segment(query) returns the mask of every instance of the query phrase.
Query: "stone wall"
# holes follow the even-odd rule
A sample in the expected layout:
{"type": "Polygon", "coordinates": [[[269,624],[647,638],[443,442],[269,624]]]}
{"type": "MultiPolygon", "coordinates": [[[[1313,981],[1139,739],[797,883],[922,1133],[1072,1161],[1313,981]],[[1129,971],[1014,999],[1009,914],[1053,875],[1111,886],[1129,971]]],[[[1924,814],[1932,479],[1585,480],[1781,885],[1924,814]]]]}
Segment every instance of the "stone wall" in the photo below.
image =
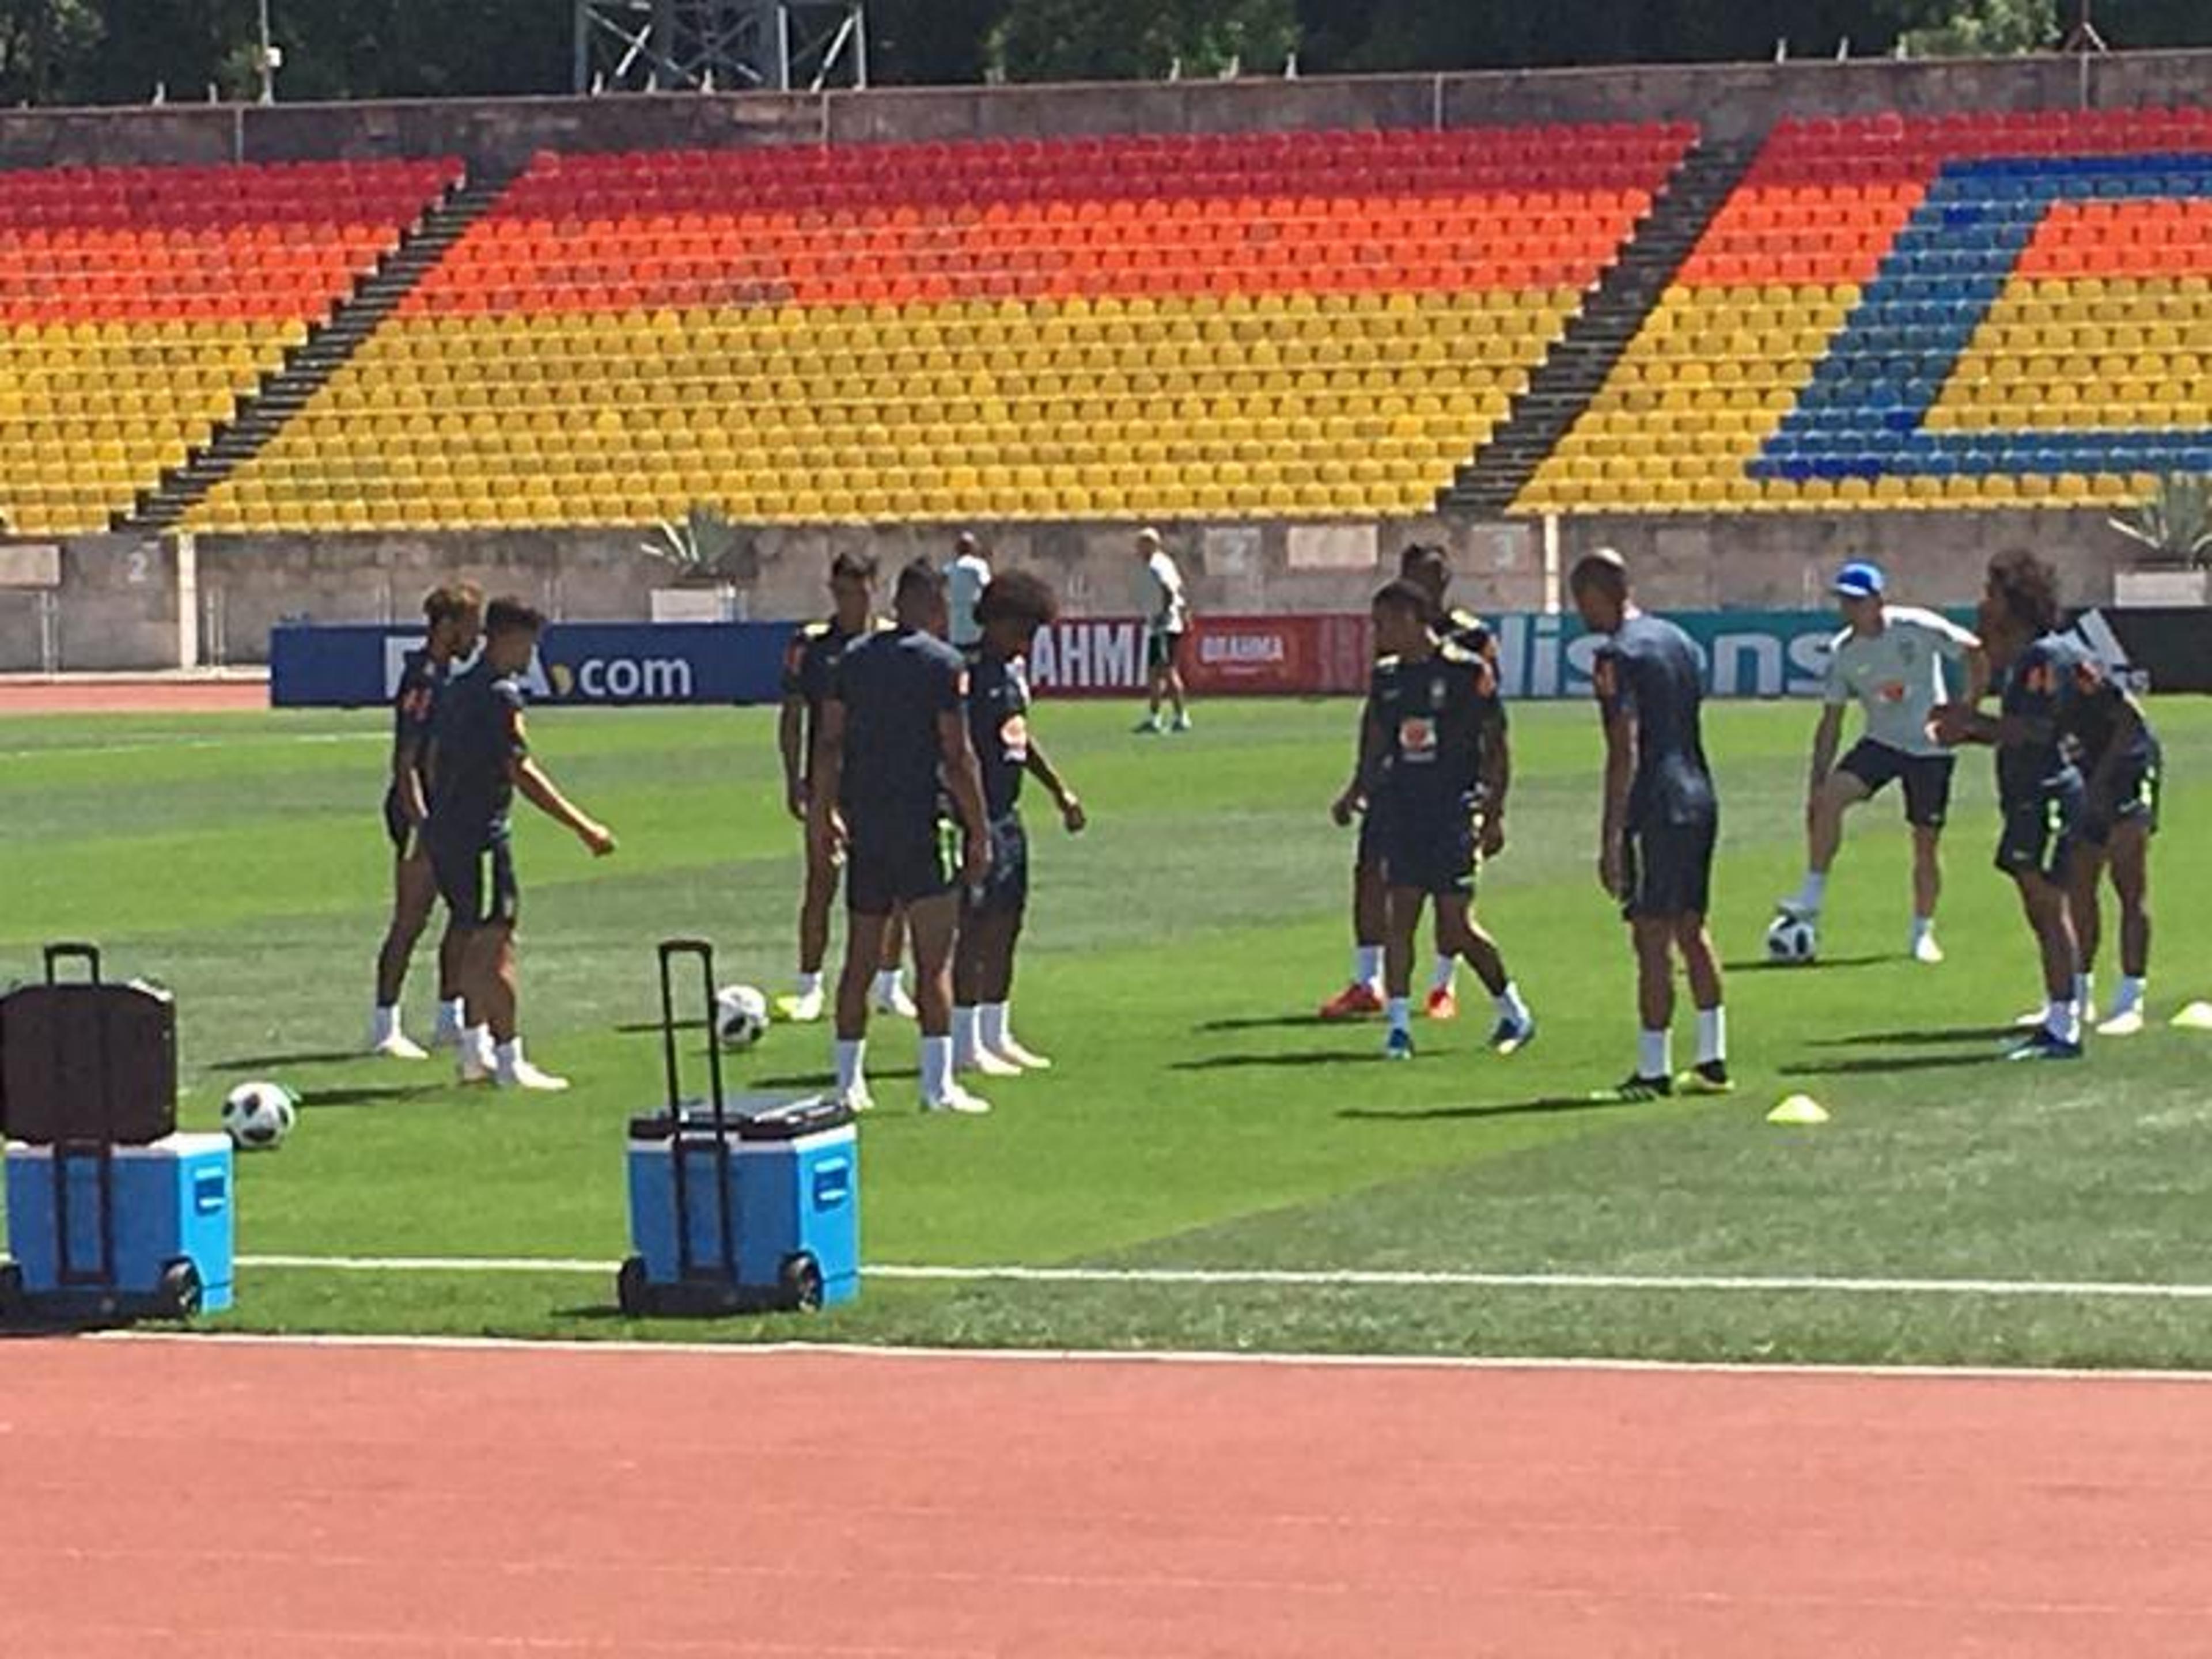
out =
{"type": "Polygon", "coordinates": [[[1899,63],[1891,59],[1604,68],[1433,76],[1066,86],[868,90],[820,94],[659,94],[315,105],[187,105],[87,110],[0,111],[0,167],[456,155],[479,164],[519,165],[536,151],[1152,131],[1234,131],[1600,120],[1696,119],[1718,137],[1759,132],[1784,115],[2128,106],[2201,101],[2212,78],[2212,52],[1899,63]]]}

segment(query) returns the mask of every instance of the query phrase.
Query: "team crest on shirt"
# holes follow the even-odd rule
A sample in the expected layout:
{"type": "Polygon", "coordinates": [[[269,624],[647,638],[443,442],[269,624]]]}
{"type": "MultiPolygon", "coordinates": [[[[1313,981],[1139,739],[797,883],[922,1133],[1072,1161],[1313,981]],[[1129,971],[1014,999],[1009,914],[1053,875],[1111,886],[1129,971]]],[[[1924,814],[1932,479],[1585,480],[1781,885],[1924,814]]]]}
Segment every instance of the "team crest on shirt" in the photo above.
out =
{"type": "Polygon", "coordinates": [[[1437,720],[1428,716],[1407,716],[1400,721],[1398,731],[1400,754],[1409,763],[1425,763],[1434,760],[1438,741],[1437,720]]]}
{"type": "Polygon", "coordinates": [[[1877,695],[1882,702],[1889,703],[1899,703],[1905,701],[1909,694],[1909,687],[1903,682],[1892,681],[1881,684],[1877,689],[1877,695]]]}

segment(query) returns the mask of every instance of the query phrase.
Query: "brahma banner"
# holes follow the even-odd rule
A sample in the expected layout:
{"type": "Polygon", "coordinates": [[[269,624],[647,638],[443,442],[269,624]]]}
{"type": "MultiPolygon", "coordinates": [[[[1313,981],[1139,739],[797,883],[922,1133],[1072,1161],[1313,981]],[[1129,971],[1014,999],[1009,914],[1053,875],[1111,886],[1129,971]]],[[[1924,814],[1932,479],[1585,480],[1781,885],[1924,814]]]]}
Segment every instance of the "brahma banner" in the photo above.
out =
{"type": "MultiPolygon", "coordinates": [[[[1320,695],[1364,690],[1370,664],[1370,625],[1364,616],[1292,616],[1207,617],[1197,620],[1182,642],[1178,662],[1194,695],[1320,695]]],[[[1030,663],[1030,682],[1042,695],[1122,696],[1142,692],[1146,684],[1146,635],[1143,623],[1134,618],[1069,618],[1040,632],[1030,663]]]]}

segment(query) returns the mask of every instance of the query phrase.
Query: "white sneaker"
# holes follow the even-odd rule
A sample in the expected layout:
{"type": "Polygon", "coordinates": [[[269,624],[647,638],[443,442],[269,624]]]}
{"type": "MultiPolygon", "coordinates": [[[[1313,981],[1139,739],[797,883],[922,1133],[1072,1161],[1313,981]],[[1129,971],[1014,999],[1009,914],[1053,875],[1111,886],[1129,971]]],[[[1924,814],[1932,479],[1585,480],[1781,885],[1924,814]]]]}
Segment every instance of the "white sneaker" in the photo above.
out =
{"type": "Polygon", "coordinates": [[[865,1083],[860,1083],[839,1092],[834,1097],[838,1104],[855,1115],[872,1111],[875,1105],[872,1094],[865,1083]]]}
{"type": "Polygon", "coordinates": [[[793,1023],[809,1024],[818,1022],[823,1015],[825,1002],[824,991],[819,987],[804,993],[793,994],[781,1000],[780,1010],[784,1018],[793,1023]]]}
{"type": "Polygon", "coordinates": [[[996,1050],[997,1056],[1023,1071],[1044,1071],[1052,1069],[1053,1061],[1026,1048],[1009,1035],[996,1050]]]}
{"type": "Polygon", "coordinates": [[[557,1092],[568,1091],[571,1085],[568,1079],[543,1071],[526,1059],[519,1059],[510,1064],[495,1066],[494,1079],[496,1087],[539,1092],[557,1092]]]}
{"type": "Polygon", "coordinates": [[[2099,1036],[2124,1037],[2137,1035],[2143,1031],[2146,1022],[2139,1006],[2115,1014],[2095,1027],[2095,1032],[2099,1036]]]}
{"type": "Polygon", "coordinates": [[[988,1077],[1012,1077],[1021,1075],[1023,1068],[1019,1064],[989,1049],[979,1046],[965,1052],[956,1051],[954,1064],[955,1071],[977,1073],[988,1077]]]}
{"type": "Polygon", "coordinates": [[[1193,722],[1188,712],[1175,716],[1171,730],[1176,732],[1186,732],[1193,730],[1193,722]]]}
{"type": "Polygon", "coordinates": [[[902,984],[895,987],[888,994],[878,994],[874,1004],[876,1012],[899,1018],[912,1019],[918,1018],[918,1010],[906,988],[902,984]]]}
{"type": "Polygon", "coordinates": [[[1777,902],[1775,908],[1778,916],[1817,926],[1820,914],[1819,907],[1807,904],[1800,896],[1793,895],[1777,902]]]}
{"type": "Polygon", "coordinates": [[[1945,961],[1945,954],[1931,933],[1922,935],[1911,946],[1911,955],[1917,963],[1928,965],[1938,965],[1945,961]]]}
{"type": "Polygon", "coordinates": [[[413,1061],[425,1060],[429,1058],[428,1052],[410,1039],[401,1030],[396,1030],[370,1045],[368,1053],[374,1056],[413,1061]]]}
{"type": "Polygon", "coordinates": [[[965,1115],[985,1115],[992,1109],[988,1102],[970,1093],[956,1081],[949,1084],[942,1095],[934,1099],[925,1097],[921,1102],[922,1109],[927,1113],[948,1113],[965,1115]]]}
{"type": "Polygon", "coordinates": [[[2010,1023],[2014,1030],[2031,1030],[2043,1026],[2045,1023],[2046,1016],[2045,1010],[2039,1007],[2016,1016],[2010,1023]]]}

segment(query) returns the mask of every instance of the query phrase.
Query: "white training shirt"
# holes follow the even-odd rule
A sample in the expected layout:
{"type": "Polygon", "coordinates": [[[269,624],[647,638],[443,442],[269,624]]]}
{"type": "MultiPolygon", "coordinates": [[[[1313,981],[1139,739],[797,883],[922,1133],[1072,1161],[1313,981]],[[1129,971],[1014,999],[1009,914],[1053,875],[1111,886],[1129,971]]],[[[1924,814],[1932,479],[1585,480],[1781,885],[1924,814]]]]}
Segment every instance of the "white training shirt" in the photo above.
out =
{"type": "Polygon", "coordinates": [[[1151,554],[1140,575],[1139,597],[1149,629],[1157,633],[1181,633],[1188,628],[1188,611],[1182,575],[1172,557],[1163,549],[1151,554]]]}
{"type": "Polygon", "coordinates": [[[1949,699],[1942,667],[1944,660],[1960,661],[1977,642],[1975,635],[1937,613],[1919,607],[1885,605],[1882,611],[1885,625],[1881,634],[1869,638],[1847,629],[1832,641],[1825,690],[1825,703],[1838,708],[1856,699],[1864,712],[1866,737],[1910,756],[1937,756],[1950,752],[1928,737],[1926,725],[1936,707],[1949,699]]]}
{"type": "Polygon", "coordinates": [[[952,561],[947,570],[950,641],[954,647],[964,649],[980,641],[981,629],[975,617],[975,605],[991,579],[991,569],[987,559],[980,554],[964,554],[952,561]]]}

